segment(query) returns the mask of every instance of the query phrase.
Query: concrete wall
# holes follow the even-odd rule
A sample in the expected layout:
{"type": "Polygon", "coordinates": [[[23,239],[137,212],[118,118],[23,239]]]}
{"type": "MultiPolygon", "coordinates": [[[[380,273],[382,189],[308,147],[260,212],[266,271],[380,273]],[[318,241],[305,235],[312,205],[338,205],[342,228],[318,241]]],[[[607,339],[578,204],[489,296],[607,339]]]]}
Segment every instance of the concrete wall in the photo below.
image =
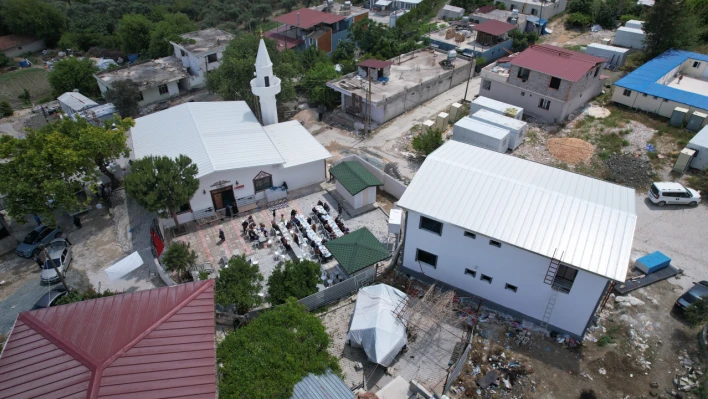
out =
{"type": "Polygon", "coordinates": [[[339,42],[343,40],[347,40],[348,30],[343,30],[332,34],[332,50],[330,51],[334,52],[338,46],[339,42]]]}
{"type": "Polygon", "coordinates": [[[195,75],[190,75],[190,78],[188,82],[190,89],[202,87],[206,84],[206,73],[215,70],[220,66],[223,55],[223,51],[216,51],[217,58],[216,62],[209,63],[207,59],[208,54],[201,54],[197,56],[183,48],[183,47],[173,43],[174,55],[181,60],[185,68],[190,67],[195,75]],[[183,57],[182,52],[183,50],[185,54],[183,57]]]}
{"type": "Polygon", "coordinates": [[[695,78],[699,79],[702,78],[705,72],[708,65],[708,62],[694,59],[688,59],[681,65],[680,70],[681,73],[686,76],[695,78]],[[692,67],[695,62],[699,62],[699,66],[696,68],[692,67]]]}
{"type": "MultiPolygon", "coordinates": [[[[667,118],[670,118],[675,108],[680,107],[690,109],[683,122],[687,122],[692,114],[696,111],[704,113],[708,113],[708,105],[703,109],[695,107],[669,100],[666,100],[660,97],[656,98],[654,96],[635,91],[630,91],[630,96],[624,96],[624,88],[616,86],[613,88],[612,101],[632,108],[660,115],[667,118]]],[[[706,120],[703,125],[708,124],[706,120]]]]}
{"type": "Polygon", "coordinates": [[[538,16],[542,19],[548,19],[564,11],[567,4],[567,0],[558,0],[555,2],[546,3],[541,12],[541,4],[544,3],[530,1],[526,2],[518,0],[496,0],[495,2],[504,3],[507,10],[511,10],[513,4],[513,9],[517,9],[520,13],[538,16]]]}
{"type": "Polygon", "coordinates": [[[3,52],[8,58],[18,57],[23,54],[37,52],[46,48],[45,44],[44,39],[40,39],[33,42],[24,45],[11,48],[3,52]]]}
{"type": "Polygon", "coordinates": [[[384,183],[383,190],[397,199],[401,197],[406,190],[407,186],[393,177],[385,173],[380,169],[360,157],[356,155],[350,155],[344,158],[343,158],[341,162],[350,161],[355,161],[361,164],[378,179],[384,183]]]}
{"type": "MultiPolygon", "coordinates": [[[[477,234],[475,239],[464,236],[464,230],[448,223],[443,224],[442,236],[419,228],[420,214],[408,211],[407,216],[402,272],[415,275],[423,272],[426,277],[439,280],[444,283],[525,315],[526,319],[537,322],[541,320],[553,291],[550,285],[543,283],[550,263],[550,259],[504,243],[498,248],[489,244],[490,238],[477,234]],[[418,248],[439,256],[436,268],[416,260],[416,252],[418,248]],[[519,287],[516,292],[504,288],[506,283],[519,287]],[[491,284],[481,280],[482,273],[492,278],[491,284]],[[477,272],[475,277],[464,273],[466,268],[477,272]]],[[[578,337],[582,336],[607,284],[606,278],[580,270],[569,294],[558,292],[549,325],[578,337]]]]}
{"type": "Polygon", "coordinates": [[[513,45],[513,41],[514,40],[510,39],[484,51],[475,52],[475,57],[484,57],[486,60],[486,62],[494,61],[508,54],[504,49],[511,51],[513,45]]]}
{"type": "Polygon", "coordinates": [[[480,95],[524,108],[524,114],[529,115],[547,121],[551,121],[558,122],[563,118],[563,114],[566,108],[566,102],[540,95],[531,91],[522,89],[503,82],[495,81],[491,81],[491,86],[489,91],[484,89],[487,79],[483,78],[480,88],[480,95]],[[550,99],[550,106],[548,110],[539,107],[540,98],[550,99]]]}
{"type": "Polygon", "coordinates": [[[548,98],[556,99],[561,101],[565,101],[573,83],[567,80],[561,79],[560,85],[558,89],[554,89],[549,86],[552,76],[544,73],[534,71],[530,71],[528,79],[524,82],[518,75],[520,67],[512,65],[510,69],[509,77],[507,83],[520,89],[521,90],[529,90],[548,98]]]}
{"type": "Polygon", "coordinates": [[[143,95],[143,100],[138,102],[139,107],[157,102],[166,100],[172,97],[179,95],[179,90],[178,81],[167,82],[168,93],[160,95],[158,86],[151,87],[141,90],[141,92],[143,95]]]}

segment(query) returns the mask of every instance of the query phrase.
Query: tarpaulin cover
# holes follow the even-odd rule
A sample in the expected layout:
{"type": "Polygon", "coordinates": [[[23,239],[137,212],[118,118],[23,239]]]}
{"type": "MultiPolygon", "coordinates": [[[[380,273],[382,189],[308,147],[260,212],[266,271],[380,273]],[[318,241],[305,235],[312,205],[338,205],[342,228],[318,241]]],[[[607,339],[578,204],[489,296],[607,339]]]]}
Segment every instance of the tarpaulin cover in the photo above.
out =
{"type": "Polygon", "coordinates": [[[353,347],[360,347],[364,349],[369,361],[388,367],[393,361],[395,357],[407,343],[405,319],[397,317],[396,312],[401,310],[405,305],[408,299],[404,293],[397,289],[384,284],[379,284],[360,289],[358,295],[347,338],[353,347]]]}
{"type": "Polygon", "coordinates": [[[106,269],[106,273],[108,276],[110,281],[115,281],[121,278],[139,267],[143,265],[143,261],[141,257],[137,251],[122,259],[106,269]]]}

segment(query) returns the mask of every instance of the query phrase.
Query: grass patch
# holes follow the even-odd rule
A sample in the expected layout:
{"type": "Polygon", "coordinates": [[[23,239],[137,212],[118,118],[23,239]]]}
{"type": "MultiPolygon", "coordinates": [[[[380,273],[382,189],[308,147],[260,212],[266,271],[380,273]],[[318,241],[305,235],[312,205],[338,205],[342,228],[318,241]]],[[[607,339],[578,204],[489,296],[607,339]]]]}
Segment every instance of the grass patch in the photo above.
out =
{"type": "Polygon", "coordinates": [[[528,139],[529,144],[534,145],[538,143],[538,134],[534,131],[529,131],[527,134],[526,138],[528,139]]]}
{"type": "Polygon", "coordinates": [[[48,72],[41,68],[27,68],[0,74],[0,101],[7,101],[16,109],[22,108],[22,101],[17,98],[22,93],[25,88],[30,92],[32,102],[36,104],[38,99],[51,95],[51,88],[48,81],[48,72]]]}
{"type": "Polygon", "coordinates": [[[598,347],[603,347],[609,344],[614,344],[619,336],[621,332],[621,328],[618,326],[612,326],[608,327],[606,333],[598,339],[597,343],[598,347]]]}
{"type": "Polygon", "coordinates": [[[570,50],[574,51],[578,51],[578,52],[582,51],[582,50],[584,46],[580,45],[564,45],[563,47],[570,50]]]}
{"type": "Polygon", "coordinates": [[[622,151],[622,147],[630,144],[627,140],[623,140],[617,133],[612,133],[610,134],[597,136],[596,144],[600,151],[598,155],[601,159],[606,160],[614,153],[620,154],[622,151]]]}

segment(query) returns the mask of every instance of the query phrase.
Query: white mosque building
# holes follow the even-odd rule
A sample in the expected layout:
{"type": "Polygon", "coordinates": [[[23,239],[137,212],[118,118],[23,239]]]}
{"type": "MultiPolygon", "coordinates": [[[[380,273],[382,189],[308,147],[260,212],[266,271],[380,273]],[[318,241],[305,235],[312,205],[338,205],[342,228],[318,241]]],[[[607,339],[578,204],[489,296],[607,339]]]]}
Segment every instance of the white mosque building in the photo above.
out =
{"type": "MultiPolygon", "coordinates": [[[[259,99],[262,124],[244,101],[204,102],[185,103],[135,120],[135,126],[131,129],[134,159],[150,156],[166,156],[174,158],[184,153],[198,166],[199,188],[190,201],[183,206],[177,217],[180,223],[211,217],[228,209],[236,213],[267,206],[286,197],[289,191],[324,182],[326,173],[326,160],[332,156],[297,120],[278,123],[276,96],[280,91],[280,79],[273,74],[272,64],[263,40],[261,39],[255,64],[255,77],[251,82],[252,91],[259,99]]],[[[170,220],[162,220],[167,228],[174,223],[170,220]]]]}

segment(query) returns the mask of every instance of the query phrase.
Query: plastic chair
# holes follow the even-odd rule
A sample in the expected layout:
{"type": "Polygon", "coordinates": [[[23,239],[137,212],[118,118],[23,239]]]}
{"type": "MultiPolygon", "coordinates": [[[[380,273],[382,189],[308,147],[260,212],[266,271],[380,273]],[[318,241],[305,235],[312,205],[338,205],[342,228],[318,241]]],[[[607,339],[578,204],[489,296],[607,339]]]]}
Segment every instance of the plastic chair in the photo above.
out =
{"type": "Polygon", "coordinates": [[[274,258],[272,259],[276,260],[280,260],[279,259],[281,255],[281,253],[277,251],[274,251],[274,258]]]}

